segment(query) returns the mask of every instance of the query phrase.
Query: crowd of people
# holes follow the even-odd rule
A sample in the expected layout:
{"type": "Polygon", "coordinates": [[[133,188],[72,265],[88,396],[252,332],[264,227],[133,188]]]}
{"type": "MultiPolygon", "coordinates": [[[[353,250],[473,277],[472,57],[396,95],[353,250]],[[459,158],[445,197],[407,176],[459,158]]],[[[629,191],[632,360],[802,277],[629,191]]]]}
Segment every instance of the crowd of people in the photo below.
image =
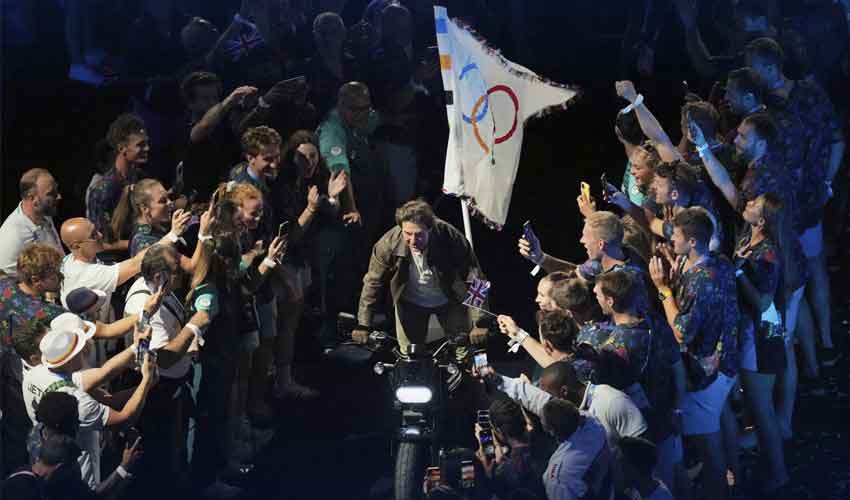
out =
{"type": "MultiPolygon", "coordinates": [[[[535,363],[534,372],[514,379],[489,370],[469,369],[487,387],[489,420],[474,425],[480,448],[449,453],[438,482],[425,481],[428,498],[573,499],[724,499],[743,486],[765,497],[781,495],[790,483],[782,443],[790,438],[798,385],[822,392],[821,370],[839,357],[832,340],[825,216],[845,154],[844,126],[828,92],[849,70],[848,2],[812,1],[804,14],[778,1],[717,2],[727,54],[710,55],[703,41],[697,7],[689,0],[675,0],[669,6],[682,26],[692,66],[707,81],[718,80],[709,96],[686,94],[677,130],[666,130],[638,86],[649,84],[666,2],[645,1],[638,43],[623,50],[640,77],[612,85],[624,108],[612,120],[627,161],[620,187],[605,181],[599,194],[581,192],[576,200],[586,261],[578,264],[547,254],[532,229],[518,240],[518,253],[545,271],[537,286],[537,330],[525,331],[510,314],[489,315],[462,305],[468,282],[486,273],[462,232],[436,216],[430,203],[439,185],[444,107],[430,1],[372,0],[349,26],[341,15],[349,2],[244,0],[235,12],[203,5],[212,18],[177,16],[178,2],[140,2],[139,17],[127,25],[123,57],[103,52],[92,70],[102,78],[121,74],[135,91],[98,146],[103,165],[84,180],[84,212],[57,220],[68,173],[28,167],[18,178],[20,202],[0,226],[0,348],[2,355],[0,462],[5,498],[30,499],[159,496],[231,498],[243,493],[233,483],[274,436],[275,399],[297,404],[323,396],[293,371],[295,340],[306,312],[318,316],[314,338],[329,353],[342,342],[367,343],[376,312],[392,315],[402,351],[426,341],[429,318],[435,314],[446,333],[482,345],[499,332],[535,363]],[[758,448],[759,466],[754,480],[745,482],[739,458],[743,448],[758,448]],[[358,311],[358,325],[349,338],[340,338],[337,313],[358,311]],[[475,486],[451,468],[466,458],[476,462],[475,486]]],[[[68,37],[70,59],[91,59],[94,33],[68,37]]],[[[470,2],[481,9],[458,8],[470,24],[493,22],[485,2],[470,2]]],[[[85,32],[84,9],[66,1],[68,25],[85,32]]]]}

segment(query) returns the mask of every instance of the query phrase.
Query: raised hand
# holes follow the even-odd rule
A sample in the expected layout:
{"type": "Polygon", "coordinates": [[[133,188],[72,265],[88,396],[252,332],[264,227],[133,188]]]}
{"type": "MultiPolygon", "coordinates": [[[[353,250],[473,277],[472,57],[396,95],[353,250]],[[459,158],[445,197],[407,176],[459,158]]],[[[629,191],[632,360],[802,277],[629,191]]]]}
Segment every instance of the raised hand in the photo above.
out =
{"type": "Polygon", "coordinates": [[[181,236],[187,228],[192,216],[191,212],[181,209],[177,209],[172,215],[171,227],[170,232],[171,232],[178,236],[181,236]]]}
{"type": "Polygon", "coordinates": [[[271,260],[278,261],[282,258],[285,253],[287,246],[287,236],[281,237],[276,237],[271,243],[268,249],[267,257],[271,260]]]}
{"type": "Polygon", "coordinates": [[[581,194],[577,198],[577,202],[579,210],[583,217],[587,218],[587,217],[596,212],[596,203],[594,197],[591,195],[589,199],[585,199],[581,194]]]}
{"type": "Polygon", "coordinates": [[[348,182],[348,175],[344,170],[340,170],[335,173],[332,173],[328,183],[328,196],[334,198],[335,198],[346,189],[348,182]]]}
{"type": "Polygon", "coordinates": [[[628,101],[633,104],[636,99],[638,95],[634,86],[633,82],[627,80],[615,82],[615,87],[617,95],[628,101]]]}
{"type": "Polygon", "coordinates": [[[307,200],[309,208],[314,212],[318,210],[320,203],[320,194],[317,186],[312,186],[309,190],[307,200]]]}
{"type": "Polygon", "coordinates": [[[223,102],[223,106],[228,109],[238,104],[240,105],[247,96],[255,93],[259,90],[255,87],[251,86],[240,86],[233,91],[223,102]]]}
{"type": "Polygon", "coordinates": [[[518,334],[520,329],[513,318],[509,316],[505,315],[499,315],[497,318],[497,322],[499,326],[500,332],[510,337],[514,337],[518,334]]]}
{"type": "Polygon", "coordinates": [[[661,256],[653,256],[649,263],[650,278],[658,290],[668,287],[668,279],[661,256]]]}
{"type": "Polygon", "coordinates": [[[358,225],[362,224],[362,220],[361,215],[358,211],[352,211],[343,215],[343,222],[347,225],[358,225]]]}

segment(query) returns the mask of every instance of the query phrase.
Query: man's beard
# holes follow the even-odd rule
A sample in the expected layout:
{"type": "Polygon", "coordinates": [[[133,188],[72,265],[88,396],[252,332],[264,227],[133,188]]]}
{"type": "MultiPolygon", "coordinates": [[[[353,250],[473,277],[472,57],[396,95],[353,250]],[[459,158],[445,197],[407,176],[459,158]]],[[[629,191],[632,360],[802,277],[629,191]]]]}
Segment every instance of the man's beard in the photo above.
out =
{"type": "Polygon", "coordinates": [[[43,206],[41,211],[43,216],[49,217],[53,217],[56,215],[57,211],[57,205],[55,204],[51,204],[49,205],[45,205],[43,206]]]}

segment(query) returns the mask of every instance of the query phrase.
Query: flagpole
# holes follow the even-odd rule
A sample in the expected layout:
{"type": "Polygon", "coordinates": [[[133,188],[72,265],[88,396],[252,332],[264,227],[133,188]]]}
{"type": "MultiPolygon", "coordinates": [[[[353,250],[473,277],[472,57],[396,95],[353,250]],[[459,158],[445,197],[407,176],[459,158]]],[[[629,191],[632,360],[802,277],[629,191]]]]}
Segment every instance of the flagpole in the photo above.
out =
{"type": "Polygon", "coordinates": [[[474,245],[472,237],[470,217],[469,208],[469,200],[466,198],[461,198],[461,208],[465,235],[471,247],[474,249],[474,245]]]}

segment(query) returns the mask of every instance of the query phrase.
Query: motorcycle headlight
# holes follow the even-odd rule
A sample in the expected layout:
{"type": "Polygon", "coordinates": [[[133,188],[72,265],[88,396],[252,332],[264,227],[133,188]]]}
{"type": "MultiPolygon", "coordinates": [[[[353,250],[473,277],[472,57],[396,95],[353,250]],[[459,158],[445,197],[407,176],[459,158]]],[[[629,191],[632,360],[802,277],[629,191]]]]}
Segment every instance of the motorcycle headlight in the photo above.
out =
{"type": "Polygon", "coordinates": [[[432,391],[430,388],[422,386],[403,386],[396,389],[395,395],[399,402],[409,404],[422,404],[430,402],[432,398],[432,391]]]}

